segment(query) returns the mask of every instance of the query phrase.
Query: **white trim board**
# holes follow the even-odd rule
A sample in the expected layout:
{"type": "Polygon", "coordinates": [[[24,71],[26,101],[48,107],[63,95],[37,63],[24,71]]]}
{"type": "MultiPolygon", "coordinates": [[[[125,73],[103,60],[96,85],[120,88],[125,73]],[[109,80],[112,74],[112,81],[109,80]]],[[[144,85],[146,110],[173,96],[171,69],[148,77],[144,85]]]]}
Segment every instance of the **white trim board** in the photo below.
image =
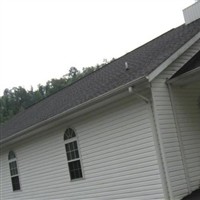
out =
{"type": "Polygon", "coordinates": [[[186,43],[178,50],[166,60],[159,66],[153,71],[148,75],[149,82],[151,82],[153,80],[164,70],[173,62],[181,55],[190,47],[196,42],[200,39],[200,32],[197,34],[191,39],[186,43]]]}

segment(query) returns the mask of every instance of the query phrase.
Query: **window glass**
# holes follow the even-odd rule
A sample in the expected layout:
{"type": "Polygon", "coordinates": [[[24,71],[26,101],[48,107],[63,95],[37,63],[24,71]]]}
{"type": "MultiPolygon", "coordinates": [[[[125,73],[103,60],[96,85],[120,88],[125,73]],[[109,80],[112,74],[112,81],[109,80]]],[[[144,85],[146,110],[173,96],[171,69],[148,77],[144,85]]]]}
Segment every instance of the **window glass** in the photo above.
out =
{"type": "Polygon", "coordinates": [[[19,175],[18,170],[16,157],[14,152],[12,151],[10,151],[8,155],[9,165],[11,179],[13,191],[20,190],[20,186],[19,175]]]}
{"type": "Polygon", "coordinates": [[[17,162],[15,161],[9,163],[10,168],[10,172],[11,176],[19,174],[18,173],[17,166],[17,162]]]}
{"type": "Polygon", "coordinates": [[[19,176],[16,176],[11,178],[12,182],[13,191],[20,190],[20,187],[19,176]]]}
{"type": "Polygon", "coordinates": [[[70,176],[72,180],[75,179],[82,178],[82,172],[81,167],[80,160],[76,160],[78,161],[70,162],[68,164],[69,166],[70,176]]]}
{"type": "Polygon", "coordinates": [[[70,128],[66,129],[66,130],[64,134],[64,140],[68,140],[74,137],[76,137],[74,130],[70,128]]]}
{"type": "Polygon", "coordinates": [[[65,144],[67,156],[68,161],[72,160],[73,159],[79,158],[79,154],[78,150],[77,141],[73,141],[75,142],[72,142],[65,144]]]}
{"type": "Polygon", "coordinates": [[[83,177],[81,165],[80,157],[77,140],[76,135],[73,129],[69,128],[65,131],[64,135],[65,147],[68,164],[68,167],[71,180],[78,179],[83,177]]]}
{"type": "Polygon", "coordinates": [[[10,160],[16,158],[15,153],[12,151],[10,151],[8,155],[8,160],[10,160]]]}

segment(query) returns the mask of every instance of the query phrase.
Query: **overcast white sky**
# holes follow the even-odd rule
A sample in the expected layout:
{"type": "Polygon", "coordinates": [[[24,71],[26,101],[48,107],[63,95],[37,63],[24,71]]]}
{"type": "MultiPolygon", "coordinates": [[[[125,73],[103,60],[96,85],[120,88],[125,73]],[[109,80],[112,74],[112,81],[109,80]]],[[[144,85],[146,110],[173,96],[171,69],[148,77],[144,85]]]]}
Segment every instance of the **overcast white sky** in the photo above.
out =
{"type": "Polygon", "coordinates": [[[70,67],[74,66],[81,70],[83,67],[92,66],[102,63],[104,58],[108,60],[119,57],[165,32],[184,23],[182,10],[195,2],[195,0],[0,0],[0,11],[1,15],[0,26],[0,95],[2,95],[5,88],[10,88],[20,86],[30,89],[31,85],[36,88],[39,83],[44,84],[52,78],[59,78],[68,72],[70,67]]]}

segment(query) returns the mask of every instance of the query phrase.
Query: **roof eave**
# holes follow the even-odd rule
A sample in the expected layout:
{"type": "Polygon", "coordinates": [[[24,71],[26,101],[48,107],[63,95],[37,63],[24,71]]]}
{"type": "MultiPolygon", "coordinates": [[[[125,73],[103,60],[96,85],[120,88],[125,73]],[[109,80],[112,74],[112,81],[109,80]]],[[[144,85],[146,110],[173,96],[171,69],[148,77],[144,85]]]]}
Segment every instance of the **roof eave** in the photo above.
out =
{"type": "Polygon", "coordinates": [[[25,134],[34,130],[53,121],[61,118],[67,115],[70,115],[83,109],[85,109],[90,106],[96,103],[103,101],[103,100],[112,96],[123,91],[128,88],[128,87],[136,85],[145,82],[143,83],[148,82],[148,78],[144,76],[129,82],[116,88],[90,100],[81,104],[56,115],[31,126],[10,136],[5,138],[5,139],[0,140],[0,145],[8,142],[9,141],[21,136],[25,135],[25,134]]]}

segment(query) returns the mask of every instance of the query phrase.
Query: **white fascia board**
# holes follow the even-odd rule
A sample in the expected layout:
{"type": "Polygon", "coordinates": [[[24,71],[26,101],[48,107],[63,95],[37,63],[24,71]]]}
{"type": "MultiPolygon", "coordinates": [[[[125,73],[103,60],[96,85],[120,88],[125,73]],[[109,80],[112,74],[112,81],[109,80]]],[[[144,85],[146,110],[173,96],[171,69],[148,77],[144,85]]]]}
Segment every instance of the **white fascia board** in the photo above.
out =
{"type": "Polygon", "coordinates": [[[190,47],[196,42],[200,39],[200,32],[197,34],[191,39],[186,43],[178,50],[166,60],[159,66],[153,71],[148,75],[148,78],[150,82],[153,80],[164,70],[173,62],[181,55],[190,47]]]}
{"type": "Polygon", "coordinates": [[[22,136],[26,134],[31,135],[31,131],[34,135],[36,129],[40,129],[41,127],[46,125],[55,120],[58,120],[67,116],[73,115],[75,113],[80,113],[83,109],[87,109],[91,106],[95,104],[97,104],[108,98],[110,98],[124,91],[126,89],[128,94],[128,87],[140,84],[148,81],[146,77],[141,77],[137,79],[136,79],[118,87],[99,96],[81,104],[63,112],[58,114],[43,121],[29,127],[10,136],[5,138],[5,139],[0,140],[0,145],[1,145],[10,141],[18,137],[24,137],[22,136]]]}

